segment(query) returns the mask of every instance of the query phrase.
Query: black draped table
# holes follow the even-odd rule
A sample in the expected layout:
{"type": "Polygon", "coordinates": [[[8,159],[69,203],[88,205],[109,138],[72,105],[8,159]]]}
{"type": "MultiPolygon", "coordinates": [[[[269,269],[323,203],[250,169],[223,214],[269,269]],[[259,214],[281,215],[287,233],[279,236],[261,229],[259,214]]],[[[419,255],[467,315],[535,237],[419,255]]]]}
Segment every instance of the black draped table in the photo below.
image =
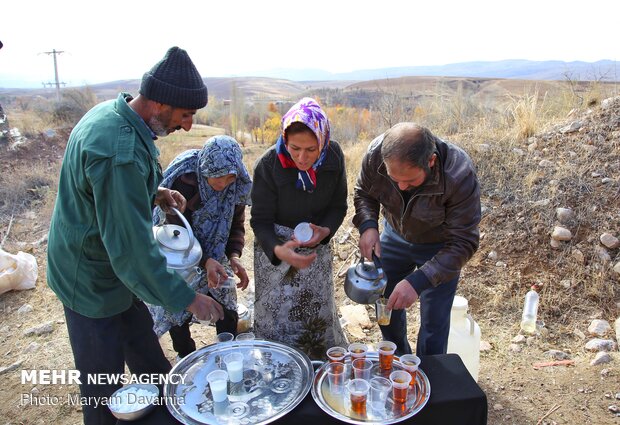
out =
{"type": "MultiPolygon", "coordinates": [[[[425,407],[414,416],[399,423],[410,425],[448,424],[461,425],[487,425],[487,397],[468,372],[459,356],[453,353],[445,355],[421,356],[421,362],[420,367],[428,377],[431,389],[430,397],[425,407]]],[[[316,403],[309,392],[303,401],[285,416],[271,423],[278,425],[291,425],[342,424],[343,422],[334,418],[323,411],[316,403]]],[[[140,420],[130,422],[118,421],[118,424],[176,425],[180,423],[170,414],[165,406],[157,406],[155,410],[140,420]]]]}

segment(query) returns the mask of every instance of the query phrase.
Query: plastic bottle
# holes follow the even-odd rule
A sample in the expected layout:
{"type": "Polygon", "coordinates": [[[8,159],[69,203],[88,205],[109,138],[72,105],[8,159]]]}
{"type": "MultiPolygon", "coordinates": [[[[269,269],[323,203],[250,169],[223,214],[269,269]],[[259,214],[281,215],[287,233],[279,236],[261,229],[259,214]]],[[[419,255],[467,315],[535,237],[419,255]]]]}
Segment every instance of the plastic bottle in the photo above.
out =
{"type": "Polygon", "coordinates": [[[523,331],[527,333],[535,333],[536,329],[537,313],[539,302],[538,285],[532,285],[531,290],[526,294],[520,326],[523,331]]]}
{"type": "Polygon", "coordinates": [[[468,303],[467,299],[461,296],[455,296],[451,311],[451,318],[447,352],[450,353],[455,353],[459,355],[472,377],[477,381],[480,367],[480,347],[481,331],[479,326],[468,312],[468,303]]]}

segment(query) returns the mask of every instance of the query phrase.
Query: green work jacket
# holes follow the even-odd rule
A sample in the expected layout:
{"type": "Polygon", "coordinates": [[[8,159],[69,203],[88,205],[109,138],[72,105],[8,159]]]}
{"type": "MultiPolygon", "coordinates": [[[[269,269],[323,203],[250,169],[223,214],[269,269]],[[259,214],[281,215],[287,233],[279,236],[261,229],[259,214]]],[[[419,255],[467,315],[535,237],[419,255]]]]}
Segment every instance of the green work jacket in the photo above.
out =
{"type": "Polygon", "coordinates": [[[49,231],[47,273],[48,284],[65,306],[78,313],[91,318],[109,317],[127,310],[136,296],[150,304],[161,305],[173,312],[184,310],[193,301],[195,294],[180,276],[167,269],[165,257],[161,255],[152,233],[152,207],[162,175],[158,160],[159,152],[154,143],[150,129],[127,103],[132,98],[126,93],[121,93],[117,99],[104,102],[91,109],[73,129],[68,142],[60,174],[58,193],[49,231]]]}

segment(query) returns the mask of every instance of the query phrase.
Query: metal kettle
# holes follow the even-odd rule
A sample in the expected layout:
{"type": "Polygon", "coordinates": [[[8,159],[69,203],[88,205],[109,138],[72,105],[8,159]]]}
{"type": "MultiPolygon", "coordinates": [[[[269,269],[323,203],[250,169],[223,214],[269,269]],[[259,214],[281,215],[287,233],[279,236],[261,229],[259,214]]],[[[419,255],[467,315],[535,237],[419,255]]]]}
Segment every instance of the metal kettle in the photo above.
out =
{"type": "Polygon", "coordinates": [[[361,304],[372,304],[382,296],[387,284],[387,278],[383,270],[380,259],[373,251],[372,256],[373,262],[364,262],[362,256],[357,264],[350,267],[346,274],[344,287],[346,295],[352,300],[361,304]]]}
{"type": "Polygon", "coordinates": [[[178,273],[187,283],[191,283],[202,274],[202,270],[199,265],[202,257],[202,250],[200,244],[194,236],[191,227],[181,212],[175,208],[172,208],[173,212],[178,216],[183,223],[185,227],[172,224],[166,224],[153,227],[153,233],[161,254],[166,258],[168,269],[172,270],[178,273]]]}

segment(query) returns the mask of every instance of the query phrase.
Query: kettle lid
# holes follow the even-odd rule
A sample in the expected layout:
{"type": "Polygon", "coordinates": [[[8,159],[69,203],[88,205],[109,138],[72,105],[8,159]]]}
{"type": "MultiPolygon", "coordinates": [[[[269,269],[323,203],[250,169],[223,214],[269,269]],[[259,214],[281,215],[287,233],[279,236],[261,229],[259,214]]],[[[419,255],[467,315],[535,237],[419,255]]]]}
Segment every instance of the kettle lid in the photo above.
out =
{"type": "Polygon", "coordinates": [[[383,278],[383,273],[382,269],[377,268],[374,263],[370,262],[359,262],[355,267],[355,272],[360,278],[373,281],[379,279],[383,278]]]}
{"type": "Polygon", "coordinates": [[[156,232],[156,239],[161,245],[172,250],[184,251],[190,246],[189,234],[186,228],[181,226],[170,224],[166,224],[158,228],[156,232]]]}

